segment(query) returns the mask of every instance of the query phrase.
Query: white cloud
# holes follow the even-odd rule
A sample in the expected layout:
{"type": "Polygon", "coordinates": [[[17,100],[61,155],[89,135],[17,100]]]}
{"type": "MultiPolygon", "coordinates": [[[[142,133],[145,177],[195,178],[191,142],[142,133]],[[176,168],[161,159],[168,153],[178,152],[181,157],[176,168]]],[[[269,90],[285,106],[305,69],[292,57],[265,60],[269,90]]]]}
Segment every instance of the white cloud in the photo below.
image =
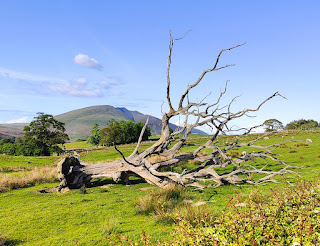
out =
{"type": "Polygon", "coordinates": [[[54,92],[57,92],[65,95],[74,96],[79,96],[90,97],[101,96],[103,95],[103,91],[100,89],[92,89],[84,87],[84,88],[77,86],[79,85],[65,84],[50,84],[46,86],[48,89],[54,92]]]}
{"type": "Polygon", "coordinates": [[[25,116],[17,119],[10,120],[5,122],[4,121],[0,121],[0,123],[12,124],[15,123],[26,123],[28,122],[28,118],[29,117],[25,116]]]}
{"type": "Polygon", "coordinates": [[[77,64],[81,66],[92,68],[101,69],[101,66],[99,62],[93,58],[91,58],[87,55],[79,53],[79,54],[75,56],[73,60],[75,64],[77,64]]]}
{"type": "Polygon", "coordinates": [[[119,80],[113,77],[105,77],[100,83],[100,85],[104,88],[109,88],[115,86],[120,85],[120,84],[119,80]]]}
{"type": "Polygon", "coordinates": [[[82,77],[80,78],[74,79],[73,81],[78,84],[86,84],[87,80],[86,78],[82,77]]]}

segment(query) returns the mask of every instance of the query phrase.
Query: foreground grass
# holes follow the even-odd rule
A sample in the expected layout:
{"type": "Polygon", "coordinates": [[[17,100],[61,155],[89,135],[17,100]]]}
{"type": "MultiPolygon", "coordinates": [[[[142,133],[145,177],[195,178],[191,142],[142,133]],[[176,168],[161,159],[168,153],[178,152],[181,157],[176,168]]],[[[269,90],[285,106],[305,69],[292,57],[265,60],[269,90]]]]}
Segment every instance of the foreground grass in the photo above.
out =
{"type": "MultiPolygon", "coordinates": [[[[161,229],[171,229],[170,225],[160,221],[153,213],[139,213],[136,204],[140,197],[144,197],[153,192],[157,193],[158,188],[136,180],[132,186],[116,185],[102,187],[98,186],[112,184],[111,180],[93,181],[93,187],[85,189],[87,193],[77,190],[73,190],[67,193],[58,194],[49,190],[59,183],[43,184],[32,183],[32,187],[14,190],[0,194],[0,239],[3,234],[7,240],[7,245],[74,245],[77,239],[77,245],[105,245],[109,242],[105,239],[105,235],[114,239],[115,235],[124,234],[134,241],[139,241],[142,229],[155,240],[167,237],[166,233],[161,229]]],[[[276,135],[267,140],[260,140],[261,144],[268,145],[290,139],[294,136],[294,141],[301,140],[301,142],[290,142],[275,150],[287,164],[303,168],[297,170],[303,179],[312,180],[316,174],[320,172],[320,132],[300,133],[295,132],[284,135],[276,135]],[[308,137],[314,141],[307,145],[303,144],[308,137]]],[[[213,189],[207,189],[202,192],[192,192],[191,189],[187,190],[187,196],[191,197],[192,202],[205,201],[210,210],[218,214],[225,208],[230,197],[238,193],[249,197],[252,192],[258,192],[268,195],[273,184],[269,184],[261,186],[224,186],[213,189]]],[[[0,156],[0,177],[7,175],[14,177],[23,175],[31,171],[36,167],[47,166],[54,166],[59,157],[26,157],[0,156]]],[[[87,151],[81,152],[81,158],[88,163],[112,161],[121,157],[111,146],[107,148],[91,148],[87,151]]],[[[118,146],[120,150],[127,156],[132,152],[135,144],[118,146]]],[[[191,142],[203,143],[208,136],[196,136],[191,142]]],[[[185,146],[181,152],[192,151],[196,146],[185,146]]],[[[293,182],[298,176],[287,175],[286,179],[293,182]]],[[[142,143],[141,149],[147,148],[152,142],[142,143]]],[[[222,140],[227,142],[232,136],[222,140]]],[[[241,153],[242,149],[234,150],[241,153]]],[[[272,168],[278,168],[275,164],[272,168]]],[[[84,147],[79,145],[78,148],[84,147]]]]}
{"type": "Polygon", "coordinates": [[[110,229],[110,219],[115,220],[114,230],[120,233],[124,233],[137,241],[140,236],[140,232],[144,230],[158,238],[164,237],[165,233],[159,229],[169,227],[164,225],[159,225],[148,216],[136,214],[135,202],[137,197],[144,195],[147,191],[138,190],[149,185],[143,183],[133,186],[129,186],[115,185],[108,188],[102,188],[96,187],[88,189],[86,194],[82,194],[79,190],[73,190],[67,193],[60,194],[54,193],[41,193],[45,189],[52,188],[58,184],[51,184],[37,185],[31,188],[22,189],[0,194],[0,217],[5,219],[0,219],[0,233],[7,235],[9,241],[14,244],[35,245],[73,245],[76,239],[79,245],[106,245],[107,241],[104,237],[109,235],[110,229]]]}

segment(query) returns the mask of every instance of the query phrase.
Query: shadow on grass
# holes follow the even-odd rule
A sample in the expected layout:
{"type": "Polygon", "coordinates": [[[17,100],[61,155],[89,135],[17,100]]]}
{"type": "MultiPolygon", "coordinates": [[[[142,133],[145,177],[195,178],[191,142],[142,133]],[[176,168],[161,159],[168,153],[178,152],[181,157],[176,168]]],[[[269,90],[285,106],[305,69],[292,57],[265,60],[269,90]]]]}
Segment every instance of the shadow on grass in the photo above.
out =
{"type": "MultiPolygon", "coordinates": [[[[98,187],[110,184],[126,185],[126,183],[122,181],[121,181],[117,183],[115,182],[111,179],[94,179],[86,186],[89,188],[98,187]]],[[[136,185],[142,183],[146,183],[146,181],[142,179],[135,178],[131,178],[133,179],[130,179],[130,185],[136,185]]]]}
{"type": "Polygon", "coordinates": [[[4,243],[0,245],[7,246],[12,246],[19,245],[24,243],[24,241],[20,240],[14,240],[6,239],[4,243]]]}

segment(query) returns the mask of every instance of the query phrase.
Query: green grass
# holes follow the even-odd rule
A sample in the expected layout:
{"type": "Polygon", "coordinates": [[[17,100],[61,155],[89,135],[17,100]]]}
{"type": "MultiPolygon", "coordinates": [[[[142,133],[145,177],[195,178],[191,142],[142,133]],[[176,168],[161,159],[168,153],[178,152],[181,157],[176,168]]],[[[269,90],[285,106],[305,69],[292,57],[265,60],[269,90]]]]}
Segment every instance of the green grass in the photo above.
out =
{"type": "Polygon", "coordinates": [[[77,148],[87,148],[92,147],[92,145],[88,143],[86,142],[88,141],[78,141],[80,142],[65,143],[64,146],[66,149],[77,148]]]}
{"type": "Polygon", "coordinates": [[[104,237],[109,235],[106,231],[106,226],[112,217],[117,222],[116,226],[118,233],[124,233],[137,241],[140,237],[140,232],[144,230],[151,233],[157,238],[162,238],[165,234],[161,229],[170,228],[164,225],[158,225],[148,216],[140,215],[136,214],[135,204],[136,198],[148,192],[138,190],[149,185],[143,183],[132,186],[115,185],[105,189],[97,187],[87,189],[87,194],[82,194],[77,190],[73,190],[67,193],[62,194],[50,193],[40,193],[37,191],[55,186],[58,184],[47,184],[0,194],[0,224],[1,232],[6,234],[10,240],[25,245],[74,245],[75,240],[79,241],[79,245],[106,245],[107,240],[104,237]]]}
{"type": "MultiPolygon", "coordinates": [[[[74,245],[76,239],[79,245],[107,245],[108,241],[104,238],[111,232],[115,234],[123,233],[135,242],[139,239],[142,229],[154,239],[160,239],[166,236],[166,232],[160,229],[170,229],[169,225],[157,222],[154,216],[150,215],[138,214],[135,204],[141,196],[147,195],[153,189],[159,189],[148,184],[134,180],[135,185],[127,186],[120,184],[104,188],[99,187],[100,184],[109,184],[114,182],[110,180],[102,180],[93,182],[93,188],[86,188],[87,194],[83,194],[78,190],[72,190],[67,193],[60,194],[54,193],[40,193],[39,191],[57,186],[59,183],[37,185],[0,194],[0,236],[5,235],[8,239],[8,244],[15,245],[74,245]],[[139,190],[147,187],[153,187],[148,190],[139,190]]],[[[268,140],[260,140],[261,144],[268,145],[292,138],[305,143],[305,139],[310,138],[314,143],[299,146],[295,144],[300,142],[288,142],[281,148],[277,148],[274,152],[282,155],[281,159],[293,166],[302,167],[297,170],[303,179],[312,180],[320,171],[320,143],[320,131],[316,132],[293,132],[282,138],[280,134],[273,136],[268,140]]],[[[218,212],[224,209],[230,197],[237,193],[244,195],[248,195],[253,191],[264,193],[269,193],[274,184],[269,184],[260,186],[222,186],[215,189],[206,189],[201,192],[193,192],[188,188],[189,193],[195,200],[212,201],[208,204],[213,210],[218,212]]],[[[38,157],[0,156],[0,167],[20,167],[52,165],[59,157],[38,157]]],[[[104,148],[91,148],[87,151],[81,152],[81,158],[88,163],[111,161],[122,157],[111,147],[104,148]]],[[[127,156],[131,153],[135,144],[117,146],[127,156]]],[[[189,143],[203,143],[209,136],[195,136],[189,143]]],[[[180,151],[184,152],[191,151],[197,146],[186,146],[180,151]]],[[[80,142],[69,148],[82,148],[84,142],[80,142]]],[[[153,143],[147,142],[142,144],[141,151],[153,143]]],[[[287,179],[292,181],[298,177],[288,174],[287,179]]],[[[248,148],[239,148],[236,152],[248,151],[248,148]]],[[[221,138],[225,142],[230,140],[233,136],[221,138]]],[[[189,168],[193,164],[186,163],[189,168]]],[[[272,168],[278,168],[275,164],[272,168]]],[[[111,238],[116,235],[111,234],[111,238]]]]}
{"type": "Polygon", "coordinates": [[[11,167],[32,167],[48,165],[55,163],[59,158],[60,157],[55,157],[51,156],[47,157],[43,157],[25,156],[14,156],[4,155],[0,155],[0,168],[11,167]]]}

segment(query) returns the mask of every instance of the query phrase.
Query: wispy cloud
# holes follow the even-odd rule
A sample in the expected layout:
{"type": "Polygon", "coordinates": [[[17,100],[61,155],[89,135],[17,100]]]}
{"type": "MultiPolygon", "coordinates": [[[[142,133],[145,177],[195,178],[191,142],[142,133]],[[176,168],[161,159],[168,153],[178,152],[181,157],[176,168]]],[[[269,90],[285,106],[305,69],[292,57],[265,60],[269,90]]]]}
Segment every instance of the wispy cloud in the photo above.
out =
{"type": "Polygon", "coordinates": [[[100,63],[95,59],[94,58],[90,58],[88,55],[79,53],[79,54],[76,55],[73,60],[74,63],[85,67],[97,69],[101,69],[102,67],[100,63]]]}
{"type": "Polygon", "coordinates": [[[80,84],[72,84],[69,83],[65,84],[49,84],[45,86],[52,92],[57,92],[61,94],[72,96],[79,96],[90,97],[103,96],[104,94],[104,92],[102,88],[98,88],[94,89],[95,88],[89,88],[81,86],[78,85],[80,84]]]}
{"type": "Polygon", "coordinates": [[[85,78],[79,78],[67,83],[55,84],[47,84],[46,87],[47,88],[51,91],[60,93],[66,95],[73,96],[96,97],[102,96],[108,93],[111,93],[112,88],[116,87],[116,86],[120,85],[120,81],[115,78],[111,77],[106,77],[99,83],[93,83],[91,84],[87,83],[87,79],[85,78]]]}
{"type": "Polygon", "coordinates": [[[21,117],[19,118],[6,121],[0,121],[1,124],[6,124],[21,123],[28,123],[29,121],[27,116],[23,116],[25,117],[21,117]]]}
{"type": "Polygon", "coordinates": [[[76,83],[81,84],[86,84],[87,80],[86,78],[82,77],[80,78],[79,78],[72,80],[76,83]]]}
{"type": "Polygon", "coordinates": [[[29,117],[25,116],[20,118],[7,121],[6,123],[10,124],[13,123],[27,123],[28,122],[28,118],[29,117]]]}
{"type": "Polygon", "coordinates": [[[86,77],[81,77],[71,80],[50,77],[27,73],[17,71],[4,68],[0,68],[0,77],[15,79],[23,81],[28,84],[28,88],[31,92],[33,90],[39,93],[45,93],[43,94],[54,93],[61,94],[70,96],[85,97],[96,97],[103,96],[109,93],[112,93],[112,89],[117,86],[121,85],[118,79],[113,77],[105,77],[99,82],[89,82],[86,77]]]}
{"type": "Polygon", "coordinates": [[[103,88],[107,88],[106,89],[111,87],[120,85],[121,84],[119,80],[120,79],[118,79],[114,77],[104,77],[102,81],[101,80],[100,84],[103,88]]]}
{"type": "Polygon", "coordinates": [[[65,83],[68,81],[63,79],[50,77],[38,75],[27,73],[21,72],[0,67],[0,76],[3,77],[14,79],[25,80],[25,81],[38,82],[57,83],[65,83]]]}

